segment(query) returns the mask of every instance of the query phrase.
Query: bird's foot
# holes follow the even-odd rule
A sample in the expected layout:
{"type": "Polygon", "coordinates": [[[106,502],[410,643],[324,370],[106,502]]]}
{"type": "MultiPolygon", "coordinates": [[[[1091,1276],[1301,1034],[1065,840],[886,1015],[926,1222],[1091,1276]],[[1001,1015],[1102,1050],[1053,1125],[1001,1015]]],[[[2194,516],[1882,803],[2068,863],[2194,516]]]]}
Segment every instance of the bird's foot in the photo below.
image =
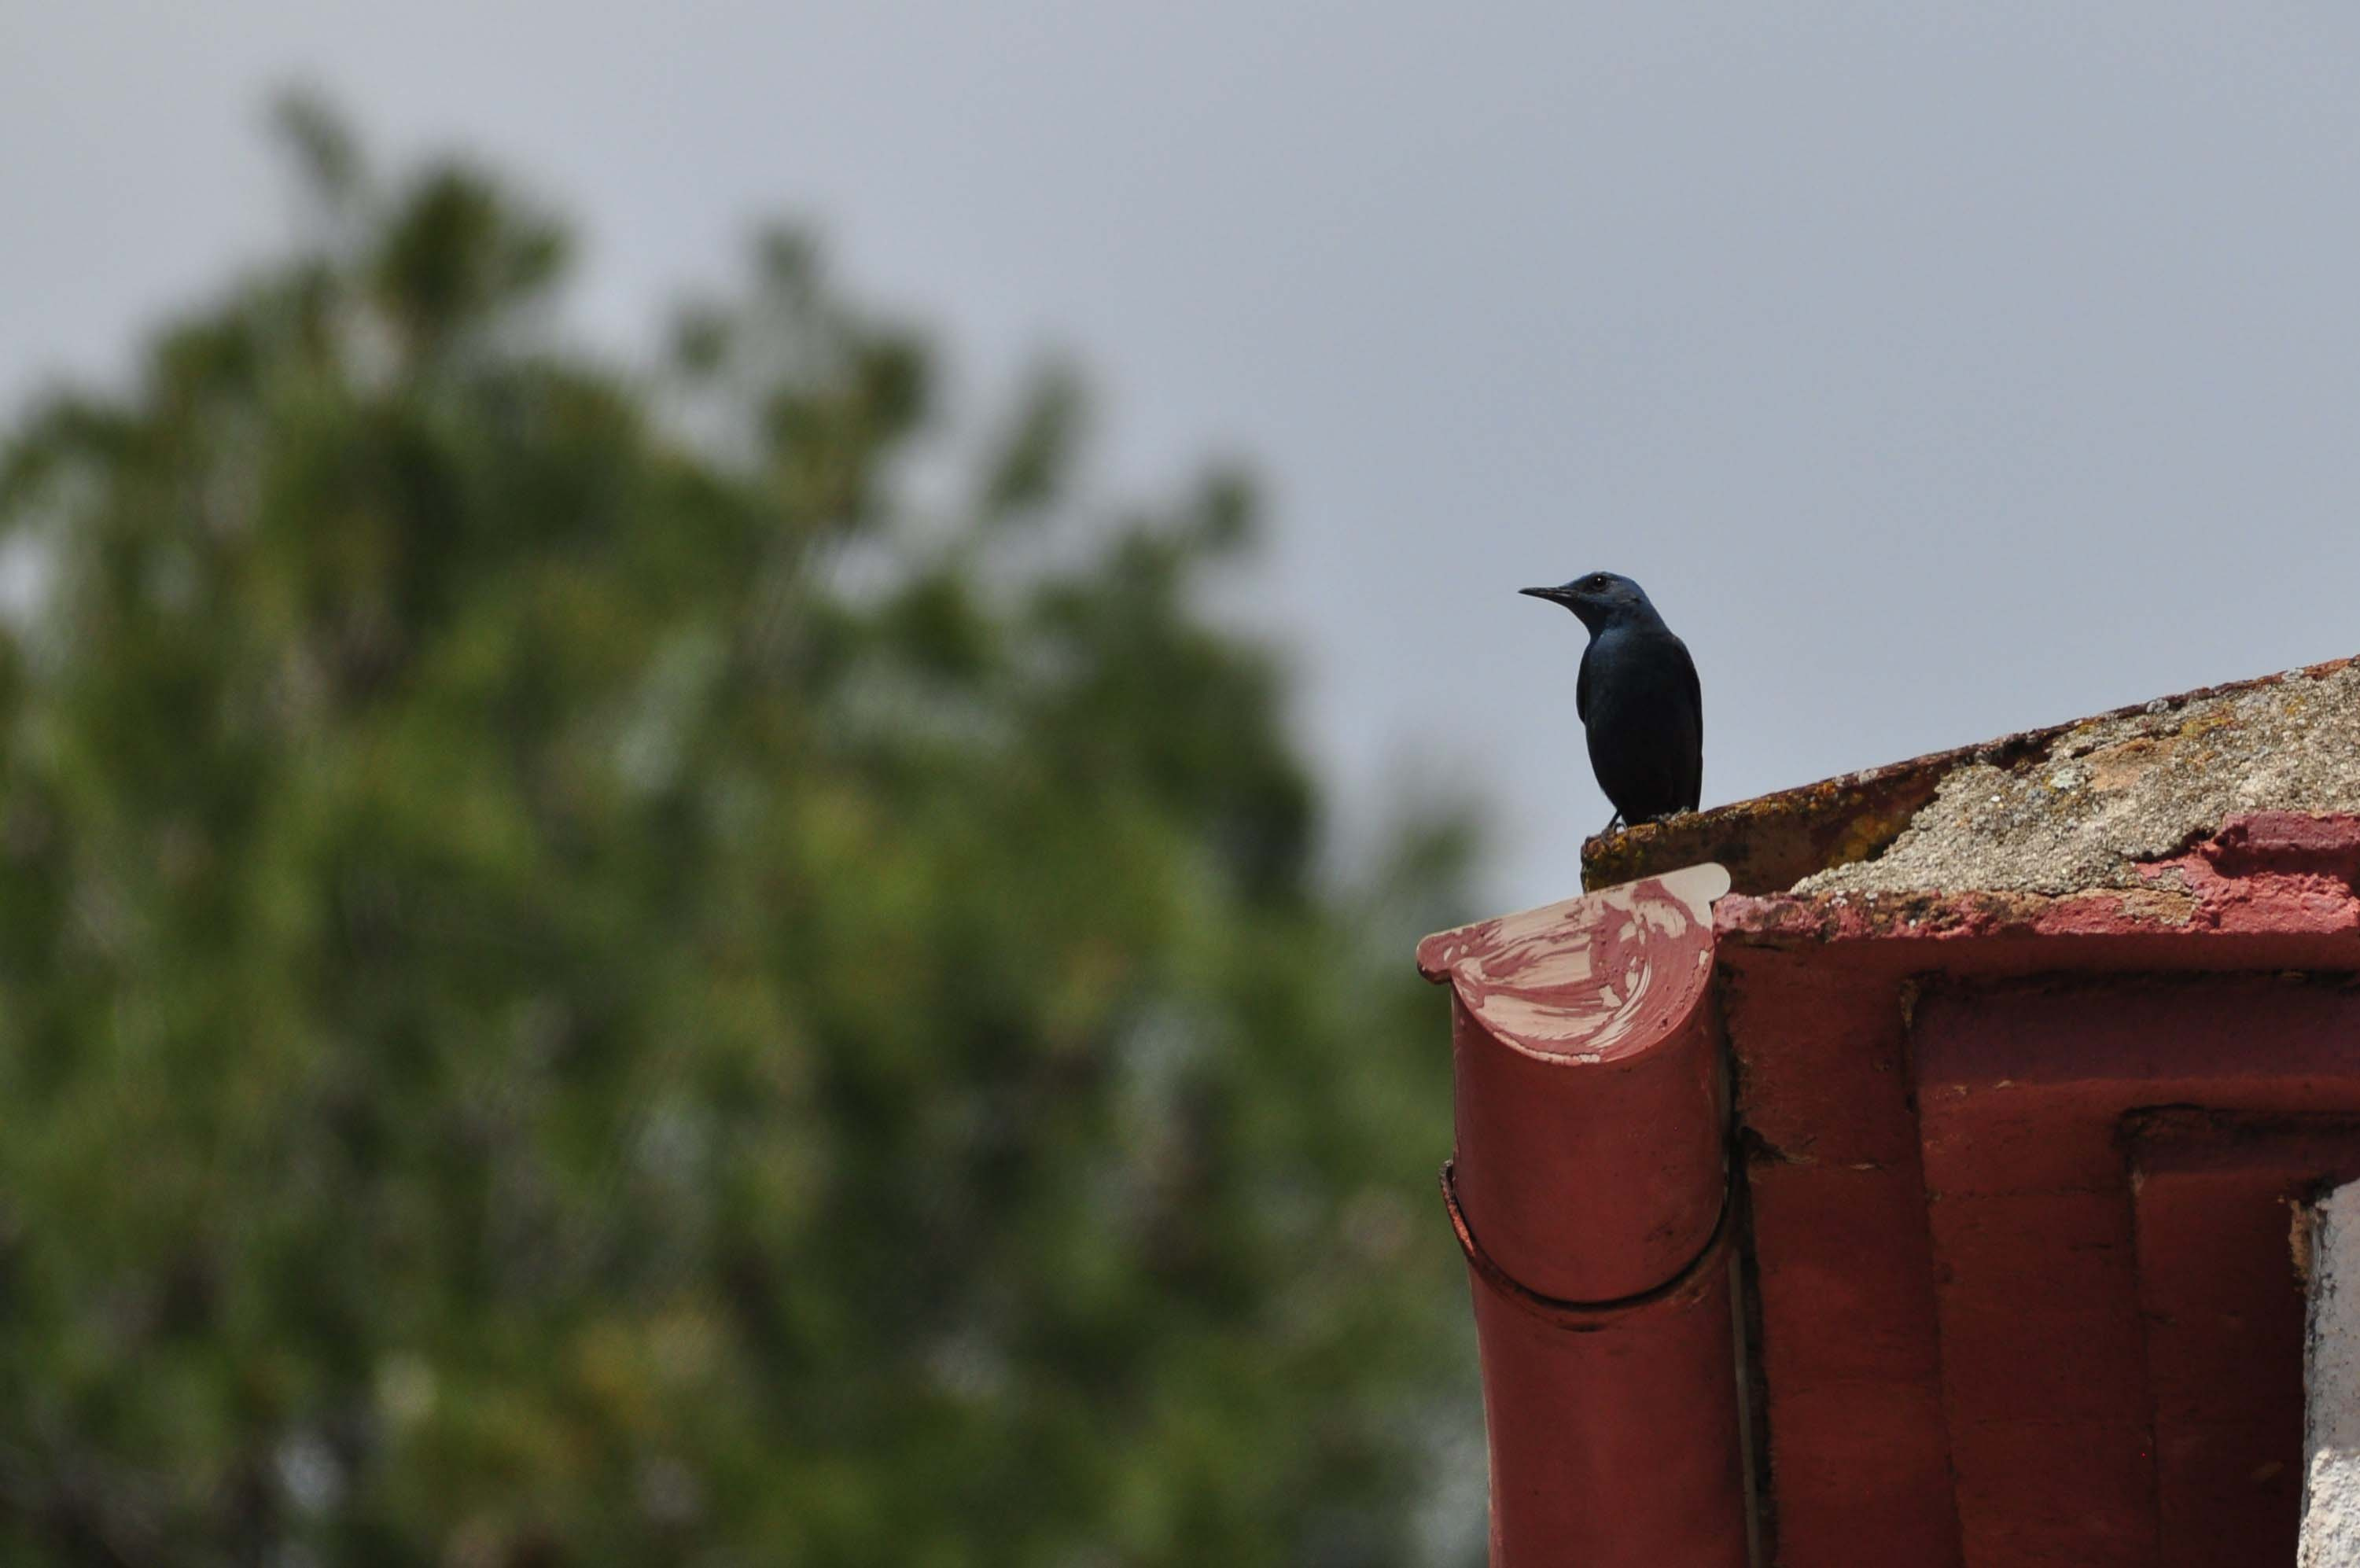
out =
{"type": "Polygon", "coordinates": [[[1623,816],[1618,811],[1597,836],[1602,837],[1614,833],[1625,825],[1623,816]]]}

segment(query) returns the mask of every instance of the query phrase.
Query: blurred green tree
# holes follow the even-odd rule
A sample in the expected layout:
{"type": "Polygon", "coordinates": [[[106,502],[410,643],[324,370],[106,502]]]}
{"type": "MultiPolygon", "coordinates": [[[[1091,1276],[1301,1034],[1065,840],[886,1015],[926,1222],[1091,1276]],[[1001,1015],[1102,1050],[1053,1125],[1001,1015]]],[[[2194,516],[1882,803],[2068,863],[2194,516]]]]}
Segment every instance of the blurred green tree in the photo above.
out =
{"type": "Polygon", "coordinates": [[[637,374],[565,347],[550,322],[566,231],[471,164],[381,180],[332,114],[299,102],[283,114],[310,205],[295,251],[153,340],[129,392],[50,397],[20,420],[0,464],[0,1558],[54,1564],[1381,1564],[1414,1562],[1435,1436],[1468,1430],[1463,1287],[1428,1187],[1448,1122],[1437,1003],[1407,975],[1404,932],[1455,914],[1456,829],[1420,829],[1370,886],[1341,892],[1317,871],[1318,791],[1284,729],[1279,667],[1204,613],[1205,575],[1251,534],[1249,486],[1217,472],[1175,503],[1108,510],[1070,495],[1085,402],[1071,374],[1044,372],[980,441],[936,419],[926,344],[841,296],[802,236],[767,236],[744,289],[684,313],[668,362],[637,374]]]}

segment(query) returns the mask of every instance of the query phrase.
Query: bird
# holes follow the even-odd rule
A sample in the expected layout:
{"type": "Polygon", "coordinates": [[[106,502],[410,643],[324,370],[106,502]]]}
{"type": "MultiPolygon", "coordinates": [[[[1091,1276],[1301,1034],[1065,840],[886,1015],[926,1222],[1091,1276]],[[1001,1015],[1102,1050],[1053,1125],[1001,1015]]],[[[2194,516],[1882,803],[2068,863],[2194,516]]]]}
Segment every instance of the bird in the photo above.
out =
{"type": "Polygon", "coordinates": [[[1702,708],[1699,678],[1686,645],[1672,632],[1638,583],[1622,574],[1595,571],[1556,587],[1529,587],[1520,593],[1562,605],[1579,618],[1590,634],[1577,676],[1576,702],[1595,777],[1616,811],[1601,833],[1698,809],[1700,795],[1702,759],[1702,708]]]}

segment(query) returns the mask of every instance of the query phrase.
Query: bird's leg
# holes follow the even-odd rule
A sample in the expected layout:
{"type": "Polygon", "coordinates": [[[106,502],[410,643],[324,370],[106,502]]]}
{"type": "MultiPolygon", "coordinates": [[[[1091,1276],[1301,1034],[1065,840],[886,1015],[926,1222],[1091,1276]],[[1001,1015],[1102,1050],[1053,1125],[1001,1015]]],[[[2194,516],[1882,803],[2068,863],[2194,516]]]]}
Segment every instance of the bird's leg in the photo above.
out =
{"type": "Polygon", "coordinates": [[[1623,817],[1618,810],[1598,836],[1605,836],[1613,833],[1623,826],[1623,817]]]}

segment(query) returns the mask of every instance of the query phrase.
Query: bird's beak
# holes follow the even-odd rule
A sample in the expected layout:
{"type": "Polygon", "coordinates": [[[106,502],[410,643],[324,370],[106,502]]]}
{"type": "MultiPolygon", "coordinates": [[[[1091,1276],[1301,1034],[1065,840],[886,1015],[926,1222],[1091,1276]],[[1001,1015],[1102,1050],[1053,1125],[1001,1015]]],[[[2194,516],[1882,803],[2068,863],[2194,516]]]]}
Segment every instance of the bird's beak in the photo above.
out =
{"type": "Polygon", "coordinates": [[[1556,587],[1529,587],[1519,590],[1520,594],[1535,597],[1554,603],[1562,604],[1566,602],[1563,591],[1556,587]]]}

